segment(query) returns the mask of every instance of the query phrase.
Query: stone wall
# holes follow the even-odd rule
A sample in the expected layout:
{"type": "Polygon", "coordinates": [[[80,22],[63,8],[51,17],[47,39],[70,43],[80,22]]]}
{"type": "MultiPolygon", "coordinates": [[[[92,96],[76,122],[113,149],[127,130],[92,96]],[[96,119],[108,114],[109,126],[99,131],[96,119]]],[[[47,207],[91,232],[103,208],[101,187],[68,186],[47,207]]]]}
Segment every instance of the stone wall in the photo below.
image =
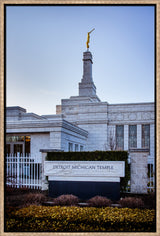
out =
{"type": "Polygon", "coordinates": [[[61,138],[61,149],[65,151],[65,152],[69,151],[69,143],[72,143],[73,147],[73,151],[76,151],[76,144],[77,146],[77,151],[80,151],[80,147],[83,146],[83,151],[86,147],[86,143],[87,137],[81,136],[80,134],[76,133],[73,132],[65,129],[62,129],[61,138]]]}
{"type": "Polygon", "coordinates": [[[48,148],[49,146],[49,141],[50,137],[49,136],[49,132],[48,134],[42,133],[38,133],[36,134],[32,134],[30,135],[31,139],[31,156],[33,156],[35,158],[41,158],[41,155],[40,148],[48,148]]]}
{"type": "Polygon", "coordinates": [[[82,97],[72,97],[69,99],[63,99],[61,107],[62,113],[67,121],[71,122],[88,131],[89,134],[86,145],[86,151],[102,150],[106,150],[106,146],[110,150],[109,146],[110,134],[110,130],[109,128],[113,129],[113,133],[115,137],[115,131],[116,125],[124,125],[124,150],[129,150],[128,146],[129,142],[128,137],[129,125],[137,125],[137,148],[142,148],[141,142],[142,138],[141,134],[142,132],[142,124],[150,124],[150,157],[154,158],[154,109],[154,103],[147,103],[125,104],[109,104],[106,102],[93,102],[89,101],[84,103],[82,100],[82,97]]]}

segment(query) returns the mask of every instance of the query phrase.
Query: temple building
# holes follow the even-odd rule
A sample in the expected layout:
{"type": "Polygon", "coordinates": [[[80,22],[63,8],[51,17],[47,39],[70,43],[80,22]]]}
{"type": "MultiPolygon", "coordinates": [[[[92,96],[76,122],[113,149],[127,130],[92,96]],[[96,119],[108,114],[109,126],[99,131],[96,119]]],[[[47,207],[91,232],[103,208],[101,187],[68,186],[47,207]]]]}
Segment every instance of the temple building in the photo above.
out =
{"type": "Polygon", "coordinates": [[[28,113],[24,108],[16,106],[6,108],[6,150],[7,154],[20,152],[25,154],[30,153],[33,158],[41,158],[41,149],[45,149],[61,151],[84,151],[107,150],[125,150],[131,153],[140,150],[141,152],[148,153],[148,163],[154,165],[155,151],[155,105],[153,102],[147,103],[110,104],[99,99],[96,93],[96,87],[93,81],[92,74],[92,67],[93,61],[91,52],[88,50],[83,53],[83,76],[81,81],[79,84],[79,96],[72,96],[68,99],[62,99],[61,104],[56,106],[56,114],[52,115],[44,115],[40,116],[33,113],[28,113]]]}

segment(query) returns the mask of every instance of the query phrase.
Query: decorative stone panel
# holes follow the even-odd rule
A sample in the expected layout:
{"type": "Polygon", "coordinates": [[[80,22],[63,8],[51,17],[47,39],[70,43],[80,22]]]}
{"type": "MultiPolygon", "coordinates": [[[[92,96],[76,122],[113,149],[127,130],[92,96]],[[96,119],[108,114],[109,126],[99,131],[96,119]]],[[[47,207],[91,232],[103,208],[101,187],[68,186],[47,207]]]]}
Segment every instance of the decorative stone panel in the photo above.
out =
{"type": "Polygon", "coordinates": [[[136,149],[134,150],[130,150],[131,166],[131,193],[147,193],[147,185],[148,179],[147,175],[148,169],[147,163],[148,157],[148,150],[140,149],[136,149]]]}

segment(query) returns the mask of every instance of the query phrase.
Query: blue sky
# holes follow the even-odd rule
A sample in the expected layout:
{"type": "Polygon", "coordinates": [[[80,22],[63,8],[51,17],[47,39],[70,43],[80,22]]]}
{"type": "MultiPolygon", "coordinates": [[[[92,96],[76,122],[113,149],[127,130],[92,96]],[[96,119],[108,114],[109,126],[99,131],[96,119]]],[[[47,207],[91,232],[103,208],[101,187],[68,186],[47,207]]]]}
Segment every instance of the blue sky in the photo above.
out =
{"type": "Polygon", "coordinates": [[[55,114],[57,105],[61,104],[61,99],[63,99],[78,95],[78,83],[81,81],[83,73],[83,53],[86,49],[87,32],[94,28],[96,30],[91,34],[90,43],[90,50],[93,57],[92,76],[97,89],[97,95],[101,100],[110,104],[125,103],[150,102],[154,102],[154,7],[150,6],[7,6],[6,29],[7,40],[6,47],[7,59],[6,64],[7,72],[6,83],[7,91],[6,102],[7,106],[20,106],[26,108],[28,112],[33,112],[40,115],[45,114],[55,114]]]}

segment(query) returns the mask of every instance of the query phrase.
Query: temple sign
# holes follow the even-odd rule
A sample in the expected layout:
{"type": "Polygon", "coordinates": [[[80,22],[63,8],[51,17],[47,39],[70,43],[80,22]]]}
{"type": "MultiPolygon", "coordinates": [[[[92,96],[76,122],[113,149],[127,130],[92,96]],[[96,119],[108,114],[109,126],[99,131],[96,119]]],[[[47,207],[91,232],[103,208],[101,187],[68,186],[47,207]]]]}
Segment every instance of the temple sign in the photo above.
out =
{"type": "Polygon", "coordinates": [[[95,30],[95,28],[93,29],[89,32],[87,34],[87,40],[86,44],[87,46],[87,50],[89,47],[90,37],[90,33],[95,30]]]}

